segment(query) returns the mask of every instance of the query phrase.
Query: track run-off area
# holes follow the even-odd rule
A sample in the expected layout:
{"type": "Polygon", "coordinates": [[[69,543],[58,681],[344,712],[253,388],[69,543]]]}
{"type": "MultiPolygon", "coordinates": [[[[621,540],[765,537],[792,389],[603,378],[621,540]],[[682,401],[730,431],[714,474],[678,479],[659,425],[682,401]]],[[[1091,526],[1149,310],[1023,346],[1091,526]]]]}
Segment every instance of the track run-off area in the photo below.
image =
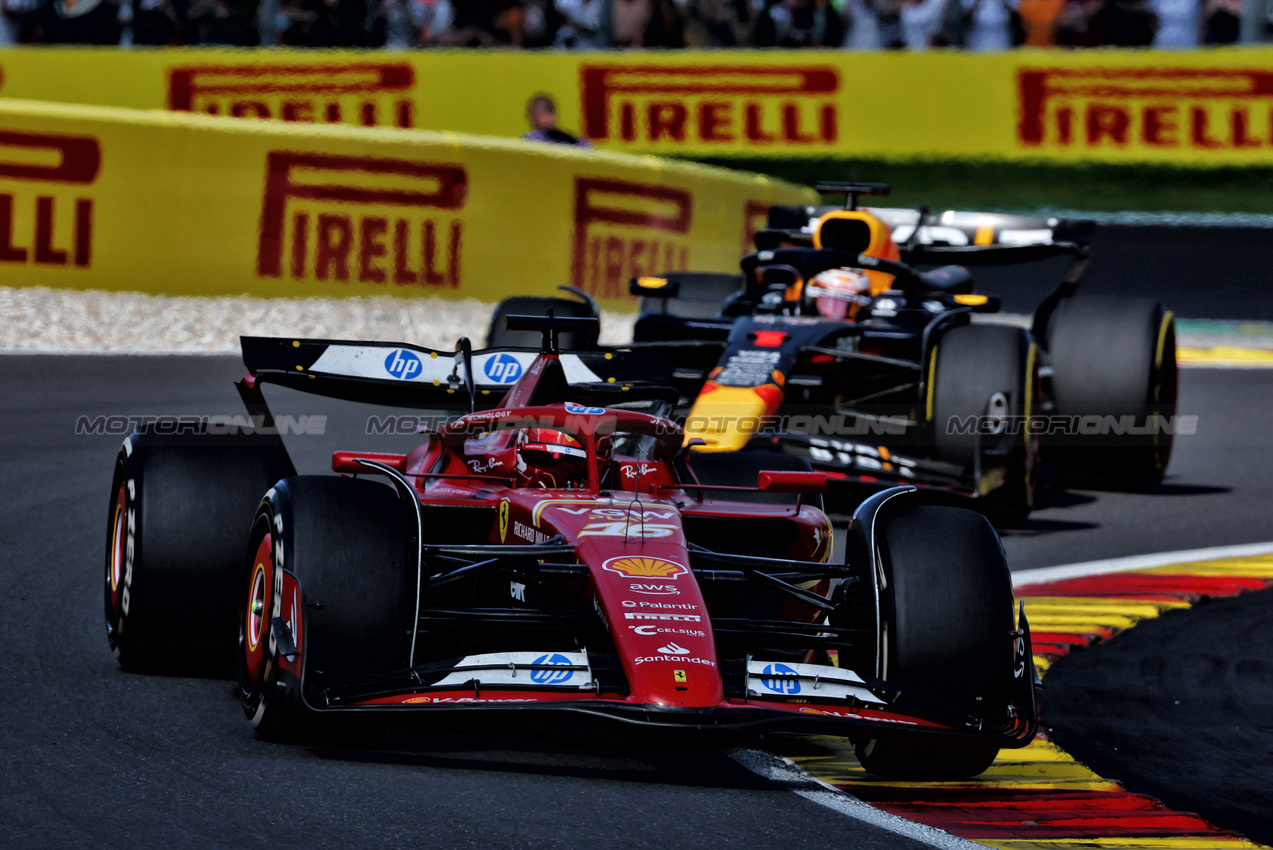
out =
{"type": "MultiPolygon", "coordinates": [[[[1002,533],[1046,673],[1042,714],[1049,733],[1024,751],[1006,751],[987,775],[972,784],[905,786],[866,778],[843,741],[783,737],[689,750],[652,745],[586,746],[575,741],[472,730],[393,734],[374,750],[290,747],[258,742],[242,717],[228,682],[122,674],[106,646],[101,621],[100,576],[111,465],[120,435],[76,435],[78,417],[104,415],[234,415],[241,411],[232,383],[243,371],[234,356],[7,355],[0,359],[0,458],[9,495],[0,510],[7,565],[0,575],[0,629],[4,642],[0,798],[0,837],[6,845],[101,846],[195,841],[212,846],[556,846],[595,842],[617,847],[708,846],[772,840],[803,847],[968,846],[964,840],[1001,847],[1242,847],[1251,839],[1273,840],[1268,802],[1273,759],[1253,701],[1273,702],[1273,674],[1254,662],[1273,636],[1264,587],[1273,576],[1269,547],[1190,556],[1191,549],[1256,545],[1273,539],[1268,424],[1273,413],[1273,372],[1187,356],[1181,374],[1180,413],[1199,416],[1197,434],[1179,437],[1167,479],[1149,493],[1052,490],[1026,524],[1002,533]],[[1166,560],[1106,562],[1079,574],[1041,569],[1167,552],[1166,560]],[[1157,640],[1111,636],[1144,621],[1157,640]],[[1157,655],[1177,630],[1207,637],[1172,644],[1172,658],[1157,655]],[[1225,621],[1246,624],[1240,634],[1212,621],[1223,604],[1225,621]]],[[[277,413],[327,413],[325,436],[292,438],[289,446],[301,472],[325,470],[332,450],[366,445],[364,406],[280,395],[277,413]]]]}

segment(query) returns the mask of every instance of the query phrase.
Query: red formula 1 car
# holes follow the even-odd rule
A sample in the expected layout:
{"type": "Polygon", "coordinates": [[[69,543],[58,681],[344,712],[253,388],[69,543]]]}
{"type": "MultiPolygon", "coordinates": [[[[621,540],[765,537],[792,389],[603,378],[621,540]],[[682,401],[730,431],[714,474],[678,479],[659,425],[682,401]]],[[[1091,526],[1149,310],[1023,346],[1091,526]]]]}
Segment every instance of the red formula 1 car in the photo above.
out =
{"type": "Polygon", "coordinates": [[[832,559],[832,526],[820,506],[826,477],[785,453],[699,453],[684,447],[681,428],[661,414],[677,400],[677,392],[627,379],[644,368],[613,353],[560,354],[556,334],[595,330],[595,319],[511,316],[509,323],[543,333],[543,351],[438,352],[399,344],[244,338],[243,398],[264,427],[249,435],[134,433],[120,451],[112,493],[106,572],[106,619],[110,644],[126,670],[199,673],[237,656],[240,696],[251,725],[266,739],[458,717],[545,722],[585,719],[653,733],[810,731],[852,738],[866,767],[882,776],[935,778],[971,776],[987,768],[1000,748],[1028,744],[1037,729],[1029,626],[1015,609],[1001,543],[984,517],[966,510],[919,504],[914,487],[893,487],[860,504],[849,530],[844,563],[832,559]],[[347,399],[473,411],[435,427],[409,455],[338,450],[331,461],[337,475],[297,476],[271,422],[261,389],[267,382],[347,399]]]}

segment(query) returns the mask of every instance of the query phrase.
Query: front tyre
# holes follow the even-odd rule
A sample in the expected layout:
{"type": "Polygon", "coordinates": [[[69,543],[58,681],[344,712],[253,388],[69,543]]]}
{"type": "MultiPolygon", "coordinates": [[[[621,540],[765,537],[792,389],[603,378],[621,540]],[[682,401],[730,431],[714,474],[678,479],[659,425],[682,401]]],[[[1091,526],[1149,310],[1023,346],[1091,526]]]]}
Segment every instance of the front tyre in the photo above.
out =
{"type": "Polygon", "coordinates": [[[323,690],[363,682],[407,666],[417,576],[402,504],[394,490],[377,481],[329,476],[302,476],[280,481],[262,499],[254,522],[240,588],[238,665],[241,703],[246,716],[261,738],[279,742],[318,738],[325,740],[361,728],[314,708],[323,690]]]}
{"type": "MultiPolygon", "coordinates": [[[[947,714],[981,717],[992,727],[1006,720],[1013,679],[1013,598],[1010,577],[999,538],[985,518],[972,511],[947,507],[905,505],[887,509],[876,521],[876,555],[881,618],[877,670],[879,677],[900,690],[908,702],[947,714]]],[[[943,780],[967,778],[983,772],[993,761],[999,749],[995,743],[874,739],[857,742],[857,756],[866,770],[888,779],[943,780]]]]}
{"type": "Polygon", "coordinates": [[[1037,413],[1041,397],[1037,348],[1031,336],[1023,329],[1009,326],[976,324],[957,327],[943,335],[930,354],[929,390],[926,402],[937,459],[962,465],[969,470],[982,469],[982,480],[975,482],[981,508],[998,526],[1022,522],[1033,508],[1037,479],[1039,442],[1028,427],[1019,427],[1037,413]],[[1001,480],[987,475],[987,466],[1003,471],[1001,480]]]}

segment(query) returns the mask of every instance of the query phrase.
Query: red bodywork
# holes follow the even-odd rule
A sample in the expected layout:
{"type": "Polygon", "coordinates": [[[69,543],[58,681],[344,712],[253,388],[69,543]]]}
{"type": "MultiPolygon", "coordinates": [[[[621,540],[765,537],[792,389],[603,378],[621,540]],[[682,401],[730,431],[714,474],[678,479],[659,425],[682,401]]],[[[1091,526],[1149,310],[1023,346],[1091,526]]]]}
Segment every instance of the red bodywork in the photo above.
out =
{"type": "MultiPolygon", "coordinates": [[[[831,560],[832,526],[822,510],[798,497],[787,505],[731,501],[731,490],[790,492],[825,490],[825,476],[818,473],[761,473],[759,487],[710,487],[688,478],[676,458],[684,433],[672,420],[627,409],[535,403],[538,385],[560,367],[555,354],[542,354],[509,391],[499,407],[463,416],[440,428],[409,456],[337,451],[332,462],[336,472],[375,474],[363,461],[374,461],[402,474],[424,506],[485,507],[497,517],[484,544],[499,546],[565,544],[573,550],[580,586],[611,638],[627,688],[607,689],[595,678],[589,687],[570,690],[472,680],[461,685],[406,687],[331,703],[327,708],[427,712],[451,707],[571,710],[649,726],[789,728],[847,732],[847,724],[866,737],[915,733],[986,737],[968,725],[912,711],[897,711],[859,679],[864,699],[819,699],[808,683],[789,685],[787,692],[762,694],[747,687],[728,694],[710,610],[692,564],[684,523],[716,517],[768,521],[778,518],[794,524],[784,556],[815,567],[831,560]],[[577,483],[552,489],[534,486],[517,473],[516,432],[525,427],[556,429],[572,435],[588,454],[577,483]],[[642,457],[615,452],[616,434],[646,437],[642,457]]],[[[782,602],[782,617],[806,624],[818,623],[822,610],[790,596],[782,602]]],[[[1023,746],[1033,734],[1033,718],[1022,716],[1016,729],[995,731],[1002,746],[1023,746]]],[[[801,585],[825,598],[832,582],[825,579],[801,585]]],[[[285,593],[279,615],[296,620],[292,594],[285,593]]],[[[760,680],[746,659],[741,659],[743,682],[760,680]]]]}

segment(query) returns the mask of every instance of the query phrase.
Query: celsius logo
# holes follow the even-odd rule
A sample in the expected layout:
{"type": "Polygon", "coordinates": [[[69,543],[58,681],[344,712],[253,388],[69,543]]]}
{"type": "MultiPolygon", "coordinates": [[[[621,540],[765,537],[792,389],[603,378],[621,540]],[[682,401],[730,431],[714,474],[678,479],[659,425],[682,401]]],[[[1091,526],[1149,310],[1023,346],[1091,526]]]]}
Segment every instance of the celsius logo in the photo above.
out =
{"type": "Polygon", "coordinates": [[[764,687],[777,693],[790,694],[799,694],[801,690],[796,671],[789,666],[779,663],[767,665],[762,672],[762,683],[764,687]]]}
{"type": "Polygon", "coordinates": [[[395,349],[385,358],[384,365],[385,369],[392,377],[402,380],[410,380],[422,373],[422,366],[418,357],[413,353],[407,350],[395,349]]]}
{"type": "Polygon", "coordinates": [[[509,384],[521,377],[523,369],[521,365],[515,357],[506,353],[500,353],[488,359],[484,365],[483,371],[487,378],[498,384],[509,384]]]}
{"type": "Polygon", "coordinates": [[[566,669],[547,669],[533,670],[531,674],[531,681],[537,684],[560,684],[569,681],[574,673],[570,668],[572,664],[570,659],[563,655],[554,653],[541,656],[533,661],[534,665],[566,669]]]}

